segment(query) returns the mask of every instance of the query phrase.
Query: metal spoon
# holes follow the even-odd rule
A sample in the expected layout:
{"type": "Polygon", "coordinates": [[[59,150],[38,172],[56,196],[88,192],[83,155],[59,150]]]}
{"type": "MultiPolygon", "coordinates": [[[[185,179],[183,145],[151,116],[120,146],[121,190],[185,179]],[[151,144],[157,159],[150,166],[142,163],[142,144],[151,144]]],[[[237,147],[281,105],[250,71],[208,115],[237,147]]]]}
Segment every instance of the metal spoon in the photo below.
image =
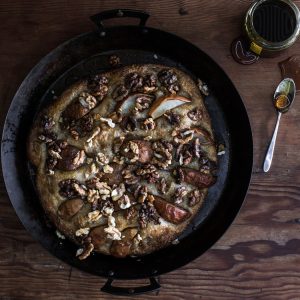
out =
{"type": "Polygon", "coordinates": [[[265,159],[263,167],[264,172],[268,172],[271,166],[274,151],[279,125],[282,113],[286,113],[289,109],[295,97],[296,89],[295,82],[290,78],[286,78],[281,81],[276,90],[274,94],[274,105],[277,111],[278,111],[278,115],[276,124],[275,128],[265,159]]]}

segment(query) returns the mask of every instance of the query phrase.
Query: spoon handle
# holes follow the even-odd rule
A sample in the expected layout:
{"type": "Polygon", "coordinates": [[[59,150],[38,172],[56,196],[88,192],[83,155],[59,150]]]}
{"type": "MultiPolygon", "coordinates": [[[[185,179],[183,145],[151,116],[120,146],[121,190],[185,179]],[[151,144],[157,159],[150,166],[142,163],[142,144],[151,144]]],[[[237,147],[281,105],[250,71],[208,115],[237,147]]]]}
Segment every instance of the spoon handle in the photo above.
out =
{"type": "Polygon", "coordinates": [[[263,170],[264,172],[268,172],[271,166],[273,156],[276,140],[277,135],[280,121],[282,113],[280,112],[278,112],[278,115],[276,125],[273,134],[272,139],[269,146],[265,159],[263,167],[263,170]]]}

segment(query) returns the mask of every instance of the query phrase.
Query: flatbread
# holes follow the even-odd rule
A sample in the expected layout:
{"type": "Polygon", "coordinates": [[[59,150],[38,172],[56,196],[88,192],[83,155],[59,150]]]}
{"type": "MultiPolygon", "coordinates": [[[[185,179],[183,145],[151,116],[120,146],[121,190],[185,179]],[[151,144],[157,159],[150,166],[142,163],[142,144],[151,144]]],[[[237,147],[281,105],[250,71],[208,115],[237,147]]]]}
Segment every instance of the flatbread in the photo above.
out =
{"type": "Polygon", "coordinates": [[[175,240],[191,221],[203,204],[209,187],[215,182],[214,172],[217,160],[215,142],[210,120],[197,84],[187,74],[176,68],[148,64],[127,66],[97,75],[90,79],[84,79],[67,88],[57,99],[37,116],[28,139],[28,155],[31,162],[36,168],[36,184],[40,200],[47,215],[61,233],[79,245],[78,257],[83,260],[93,251],[121,257],[132,255],[145,255],[168,245],[175,240]]]}

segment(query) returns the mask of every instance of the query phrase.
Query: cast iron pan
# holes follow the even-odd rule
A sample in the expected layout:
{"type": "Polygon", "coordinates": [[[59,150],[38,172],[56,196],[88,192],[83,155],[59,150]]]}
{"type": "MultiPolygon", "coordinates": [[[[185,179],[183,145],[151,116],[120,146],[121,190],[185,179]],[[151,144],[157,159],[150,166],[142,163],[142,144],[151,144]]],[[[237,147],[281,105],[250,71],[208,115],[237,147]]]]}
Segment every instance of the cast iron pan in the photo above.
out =
{"type": "Polygon", "coordinates": [[[208,250],[223,234],[239,211],[247,191],[251,175],[253,150],[251,129],[246,111],[240,96],[232,83],[225,73],[210,57],[188,42],[172,34],[144,26],[149,14],[143,12],[130,10],[115,10],[103,12],[90,18],[99,26],[97,31],[81,35],[66,42],[47,55],[32,69],[19,88],[12,102],[6,118],[2,140],[2,166],[6,187],[11,201],[23,225],[40,243],[54,255],[65,262],[84,271],[108,278],[107,284],[101,289],[106,292],[125,295],[142,293],[160,288],[156,276],[176,269],[190,262],[208,250]],[[26,140],[35,115],[41,108],[49,103],[69,85],[81,77],[110,69],[108,59],[111,54],[119,55],[123,65],[146,63],[155,63],[178,67],[194,78],[200,78],[208,84],[211,92],[205,100],[207,108],[210,114],[217,141],[226,145],[226,154],[219,157],[219,167],[217,183],[210,190],[204,206],[188,228],[179,238],[180,243],[145,256],[120,259],[95,253],[83,262],[74,257],[78,246],[67,240],[62,241],[55,235],[55,230],[45,218],[34,187],[34,171],[28,162],[26,155],[26,140]],[[140,26],[120,26],[107,28],[102,24],[103,20],[116,17],[135,17],[140,19],[140,26]],[[123,288],[110,285],[114,279],[138,279],[140,278],[150,278],[150,285],[134,288],[123,288]]]}

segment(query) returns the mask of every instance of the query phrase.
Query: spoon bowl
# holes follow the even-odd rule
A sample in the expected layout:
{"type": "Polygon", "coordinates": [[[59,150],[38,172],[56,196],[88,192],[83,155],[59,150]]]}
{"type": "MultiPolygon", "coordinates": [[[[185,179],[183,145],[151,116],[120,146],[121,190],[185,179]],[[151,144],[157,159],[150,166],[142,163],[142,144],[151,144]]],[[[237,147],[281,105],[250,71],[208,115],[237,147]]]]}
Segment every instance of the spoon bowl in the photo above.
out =
{"type": "Polygon", "coordinates": [[[276,89],[273,97],[274,101],[274,105],[277,110],[282,113],[286,113],[288,111],[294,100],[296,92],[296,88],[294,80],[290,78],[286,78],[280,82],[276,89]],[[282,103],[279,103],[278,99],[283,101],[279,101],[282,103]],[[279,105],[279,104],[283,104],[284,105],[279,105]]]}
{"type": "Polygon", "coordinates": [[[294,80],[290,78],[286,78],[280,82],[275,91],[274,96],[274,105],[277,111],[278,111],[278,115],[276,125],[274,131],[265,159],[263,167],[264,172],[268,172],[271,166],[272,161],[273,157],[278,130],[281,117],[282,114],[287,112],[291,106],[295,98],[296,92],[296,88],[294,80]]]}

